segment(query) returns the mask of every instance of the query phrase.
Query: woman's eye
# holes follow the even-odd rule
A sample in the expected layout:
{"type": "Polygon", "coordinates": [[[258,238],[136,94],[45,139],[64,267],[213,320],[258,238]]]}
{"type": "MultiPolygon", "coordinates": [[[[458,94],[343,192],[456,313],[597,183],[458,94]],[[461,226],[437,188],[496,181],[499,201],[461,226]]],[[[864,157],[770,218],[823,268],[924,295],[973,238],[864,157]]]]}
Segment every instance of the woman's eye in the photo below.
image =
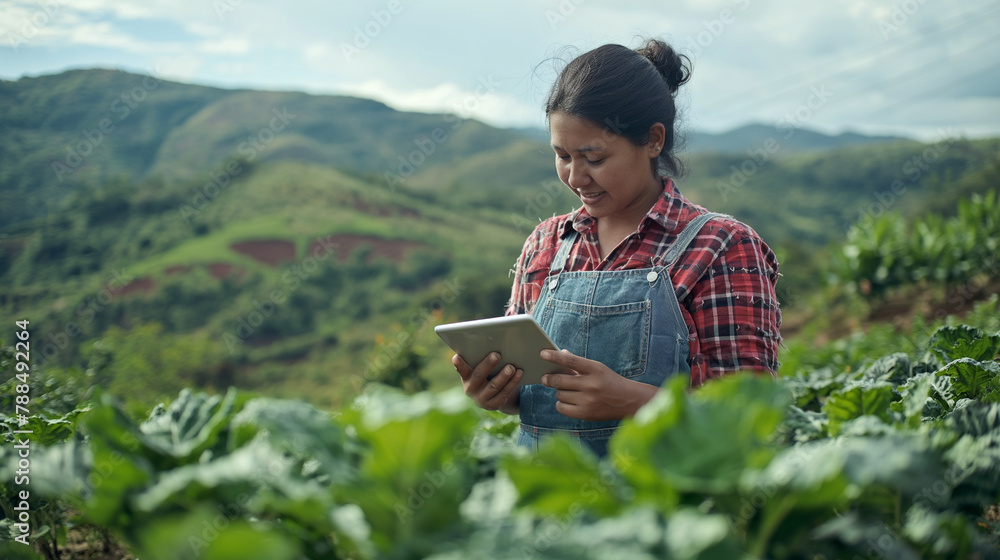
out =
{"type": "MultiPolygon", "coordinates": [[[[601,164],[604,160],[604,158],[600,158],[602,159],[592,160],[586,159],[585,161],[589,164],[594,165],[601,164]]],[[[557,159],[564,161],[569,161],[572,157],[568,155],[557,155],[557,159]]]]}

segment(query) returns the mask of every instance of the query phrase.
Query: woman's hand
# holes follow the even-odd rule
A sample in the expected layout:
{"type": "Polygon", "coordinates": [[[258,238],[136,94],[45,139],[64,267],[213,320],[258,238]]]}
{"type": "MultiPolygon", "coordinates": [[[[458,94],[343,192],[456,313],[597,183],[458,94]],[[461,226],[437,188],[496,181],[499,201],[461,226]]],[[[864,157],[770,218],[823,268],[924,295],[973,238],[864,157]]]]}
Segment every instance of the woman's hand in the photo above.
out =
{"type": "Polygon", "coordinates": [[[519,410],[519,383],[524,371],[507,364],[493,379],[488,378],[489,374],[500,360],[500,356],[497,352],[493,352],[474,367],[469,366],[462,357],[456,354],[452,359],[453,364],[461,377],[466,395],[473,399],[476,405],[487,410],[499,410],[508,414],[517,414],[519,410]]]}
{"type": "Polygon", "coordinates": [[[624,378],[602,363],[577,356],[567,351],[542,350],[540,356],[545,360],[565,367],[576,372],[565,374],[547,374],[541,378],[544,385],[556,389],[556,410],[567,416],[588,421],[622,419],[632,416],[640,407],[648,402],[658,391],[657,387],[624,378]]]}

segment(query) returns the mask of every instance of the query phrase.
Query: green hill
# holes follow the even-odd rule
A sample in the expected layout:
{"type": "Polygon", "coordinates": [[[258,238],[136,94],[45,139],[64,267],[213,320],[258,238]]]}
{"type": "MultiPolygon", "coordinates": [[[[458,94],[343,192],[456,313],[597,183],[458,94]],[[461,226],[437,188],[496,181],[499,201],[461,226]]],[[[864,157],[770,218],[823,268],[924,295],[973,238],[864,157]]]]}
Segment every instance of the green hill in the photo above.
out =
{"type": "Polygon", "coordinates": [[[445,165],[525,140],[521,134],[448,115],[401,113],[375,101],[350,97],[219,89],[178,83],[112,70],[76,70],[57,75],[0,82],[0,224],[13,224],[52,212],[72,191],[122,175],[137,180],[154,177],[167,181],[209,178],[208,174],[229,159],[237,158],[253,162],[287,160],[317,163],[377,174],[385,182],[386,171],[405,180],[426,165],[445,165]]]}
{"type": "MultiPolygon", "coordinates": [[[[110,70],[83,70],[0,83],[0,286],[0,321],[31,319],[39,360],[56,367],[80,366],[110,372],[104,382],[143,403],[187,385],[223,388],[231,384],[288,397],[305,396],[320,404],[339,403],[387,364],[421,372],[434,387],[454,384],[447,351],[428,328],[436,321],[501,314],[509,292],[508,272],[529,229],[540,220],[578,205],[554,175],[551,150],[540,138],[452,116],[398,112],[374,101],[349,97],[220,89],[176,83],[110,70]]],[[[747,153],[691,153],[685,160],[691,172],[679,181],[682,193],[714,210],[731,213],[756,228],[779,254],[784,275],[779,291],[788,310],[822,285],[819,266],[852,224],[892,211],[913,215],[955,207],[956,200],[997,186],[1000,140],[945,139],[935,145],[906,141],[805,150],[790,140],[767,138],[747,153]]]]}
{"type": "Polygon", "coordinates": [[[686,136],[685,150],[692,153],[705,152],[743,154],[748,150],[758,147],[769,138],[775,137],[783,140],[785,150],[797,152],[823,150],[841,147],[887,143],[905,140],[897,136],[871,136],[850,132],[846,132],[835,135],[830,135],[802,128],[794,128],[789,124],[772,126],[757,123],[745,125],[722,133],[713,133],[694,131],[686,136]]]}

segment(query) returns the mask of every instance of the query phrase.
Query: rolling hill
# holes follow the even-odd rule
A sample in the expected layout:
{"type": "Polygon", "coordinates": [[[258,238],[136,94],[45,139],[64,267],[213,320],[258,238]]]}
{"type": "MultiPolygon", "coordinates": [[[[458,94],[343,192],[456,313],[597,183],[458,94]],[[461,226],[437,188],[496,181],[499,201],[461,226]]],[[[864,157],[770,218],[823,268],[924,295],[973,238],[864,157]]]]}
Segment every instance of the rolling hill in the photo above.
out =
{"type": "MultiPolygon", "coordinates": [[[[0,320],[31,319],[43,361],[57,368],[112,363],[108,384],[127,391],[140,378],[168,393],[185,384],[222,388],[229,383],[282,396],[305,396],[324,405],[339,402],[382,362],[408,359],[435,384],[453,383],[447,350],[428,329],[432,322],[501,314],[509,291],[508,273],[530,228],[541,218],[575,208],[576,200],[554,177],[550,147],[533,132],[503,129],[452,116],[400,112],[374,101],[350,97],[222,89],[175,83],[112,70],[82,70],[0,84],[0,320]]],[[[892,210],[910,214],[952,206],[958,197],[996,187],[1000,140],[944,139],[935,145],[888,138],[828,137],[801,130],[788,140],[751,126],[712,142],[752,142],[744,151],[697,151],[686,156],[689,173],[679,180],[681,190],[693,200],[747,221],[777,250],[783,266],[782,298],[789,305],[821,283],[816,264],[852,223],[892,210]]]]}

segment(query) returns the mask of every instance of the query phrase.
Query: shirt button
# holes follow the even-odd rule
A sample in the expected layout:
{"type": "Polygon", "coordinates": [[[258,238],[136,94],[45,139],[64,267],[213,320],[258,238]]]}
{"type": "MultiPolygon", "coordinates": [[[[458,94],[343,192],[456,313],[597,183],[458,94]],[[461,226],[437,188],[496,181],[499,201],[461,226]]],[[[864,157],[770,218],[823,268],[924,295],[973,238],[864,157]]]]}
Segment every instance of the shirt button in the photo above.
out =
{"type": "Polygon", "coordinates": [[[658,273],[655,271],[650,271],[647,275],[646,277],[648,282],[652,283],[656,281],[658,277],[658,273]]]}

